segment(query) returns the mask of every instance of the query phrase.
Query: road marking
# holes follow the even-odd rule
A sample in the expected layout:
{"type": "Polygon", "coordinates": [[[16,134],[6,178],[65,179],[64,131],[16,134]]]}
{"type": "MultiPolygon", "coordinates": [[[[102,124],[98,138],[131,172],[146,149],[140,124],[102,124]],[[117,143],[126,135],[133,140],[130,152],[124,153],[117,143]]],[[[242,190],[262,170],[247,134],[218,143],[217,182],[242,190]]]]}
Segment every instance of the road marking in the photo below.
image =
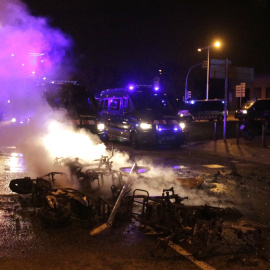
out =
{"type": "Polygon", "coordinates": [[[208,165],[203,165],[204,167],[211,168],[224,168],[224,166],[217,164],[210,164],[208,165]]]}
{"type": "Polygon", "coordinates": [[[176,244],[171,241],[169,241],[168,246],[169,246],[177,252],[185,257],[191,261],[200,268],[204,270],[217,270],[208,264],[202,261],[197,260],[193,255],[186,250],[180,246],[176,244]]]}

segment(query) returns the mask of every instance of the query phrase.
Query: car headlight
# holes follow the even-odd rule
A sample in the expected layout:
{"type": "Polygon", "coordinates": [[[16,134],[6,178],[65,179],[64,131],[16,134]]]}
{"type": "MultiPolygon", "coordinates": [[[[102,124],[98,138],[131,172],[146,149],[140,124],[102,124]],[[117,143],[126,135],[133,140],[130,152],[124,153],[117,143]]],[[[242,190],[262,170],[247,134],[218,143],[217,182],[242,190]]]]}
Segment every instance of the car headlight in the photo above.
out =
{"type": "Polygon", "coordinates": [[[179,125],[183,131],[184,128],[185,130],[185,123],[181,122],[180,121],[179,125]]]}
{"type": "Polygon", "coordinates": [[[247,114],[247,110],[243,110],[242,112],[243,114],[247,114]]]}
{"type": "Polygon", "coordinates": [[[140,124],[140,128],[146,130],[152,129],[152,124],[147,123],[143,122],[141,123],[140,124]]]}
{"type": "Polygon", "coordinates": [[[105,128],[105,127],[104,123],[99,123],[97,124],[97,128],[99,131],[103,131],[105,128]]]}
{"type": "Polygon", "coordinates": [[[180,115],[180,117],[183,117],[184,116],[182,112],[180,115]]]}

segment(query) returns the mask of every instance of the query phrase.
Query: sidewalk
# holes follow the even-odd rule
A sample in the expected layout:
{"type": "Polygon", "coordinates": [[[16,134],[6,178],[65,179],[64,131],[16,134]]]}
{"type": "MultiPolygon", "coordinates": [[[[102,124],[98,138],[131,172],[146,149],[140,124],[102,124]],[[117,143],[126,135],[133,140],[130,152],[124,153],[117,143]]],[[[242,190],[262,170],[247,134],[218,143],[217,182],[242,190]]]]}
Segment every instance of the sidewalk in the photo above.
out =
{"type": "Polygon", "coordinates": [[[198,142],[188,142],[187,146],[191,149],[196,149],[213,153],[220,155],[228,156],[252,162],[264,164],[270,164],[270,137],[266,138],[266,144],[265,142],[266,147],[262,147],[262,138],[259,136],[252,140],[248,141],[243,138],[239,138],[239,145],[236,138],[228,139],[226,141],[222,140],[198,142]]]}

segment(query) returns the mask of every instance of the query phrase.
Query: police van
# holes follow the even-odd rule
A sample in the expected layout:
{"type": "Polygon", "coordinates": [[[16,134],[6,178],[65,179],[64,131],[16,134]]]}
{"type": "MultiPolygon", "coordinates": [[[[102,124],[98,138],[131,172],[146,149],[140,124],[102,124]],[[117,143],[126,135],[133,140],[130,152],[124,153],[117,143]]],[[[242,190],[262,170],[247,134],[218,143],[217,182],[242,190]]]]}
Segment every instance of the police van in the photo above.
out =
{"type": "Polygon", "coordinates": [[[51,81],[51,82],[38,86],[43,93],[44,99],[54,110],[65,109],[67,117],[76,128],[89,130],[90,132],[99,136],[102,141],[106,142],[108,138],[106,133],[104,124],[99,118],[97,110],[97,105],[96,100],[94,94],[89,91],[85,86],[81,84],[76,81],[51,81]]]}
{"type": "Polygon", "coordinates": [[[185,124],[180,122],[180,118],[178,117],[176,108],[171,104],[166,95],[166,94],[153,89],[152,86],[144,85],[139,85],[126,88],[108,89],[101,92],[99,103],[99,113],[106,126],[106,130],[110,138],[128,142],[135,148],[143,144],[154,145],[154,146],[167,144],[176,145],[180,145],[184,143],[186,136],[185,124]]]}
{"type": "Polygon", "coordinates": [[[212,99],[214,100],[193,100],[187,101],[189,102],[183,106],[185,107],[178,111],[179,116],[184,120],[188,122],[193,121],[199,120],[203,120],[214,121],[212,120],[222,121],[224,118],[224,100],[216,99],[212,99]]]}

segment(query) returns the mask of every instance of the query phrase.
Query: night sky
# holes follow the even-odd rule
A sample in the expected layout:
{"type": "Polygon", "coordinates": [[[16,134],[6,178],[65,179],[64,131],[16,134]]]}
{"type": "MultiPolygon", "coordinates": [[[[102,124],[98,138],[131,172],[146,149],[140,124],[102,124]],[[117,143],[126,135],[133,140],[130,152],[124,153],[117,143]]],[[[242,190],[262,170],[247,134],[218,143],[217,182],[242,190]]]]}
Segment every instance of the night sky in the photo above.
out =
{"type": "Polygon", "coordinates": [[[113,87],[128,80],[143,80],[154,77],[160,68],[174,87],[181,85],[189,68],[207,58],[206,50],[200,53],[196,49],[212,44],[218,38],[223,46],[217,50],[213,48],[210,51],[210,58],[231,60],[233,66],[254,67],[255,74],[270,73],[270,1],[264,0],[215,0],[161,0],[136,0],[48,0],[44,1],[28,0],[22,0],[27,4],[32,15],[45,17],[49,19],[51,25],[71,36],[74,42],[74,57],[81,77],[88,80],[88,84],[92,87],[97,88],[113,87]]]}

